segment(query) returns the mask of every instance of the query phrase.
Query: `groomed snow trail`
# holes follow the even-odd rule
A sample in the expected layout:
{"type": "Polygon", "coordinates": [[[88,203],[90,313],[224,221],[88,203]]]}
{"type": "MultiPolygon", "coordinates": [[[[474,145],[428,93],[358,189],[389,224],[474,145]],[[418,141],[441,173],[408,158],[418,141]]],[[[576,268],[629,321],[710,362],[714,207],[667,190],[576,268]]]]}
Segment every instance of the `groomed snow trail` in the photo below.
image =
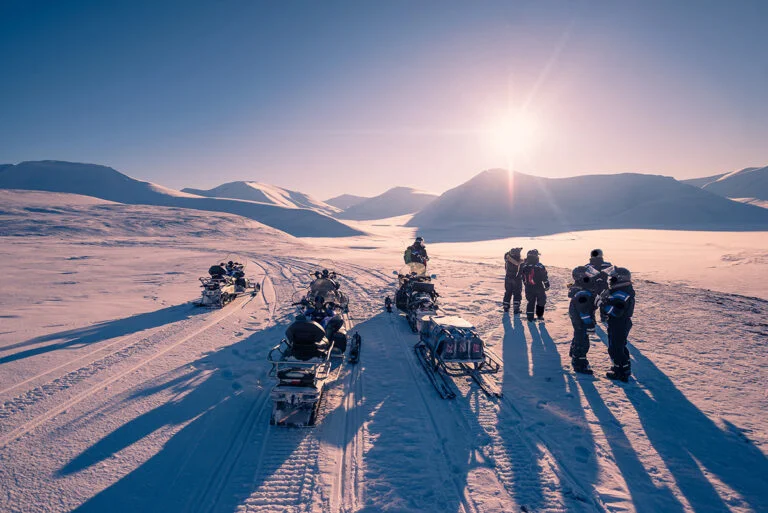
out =
{"type": "Polygon", "coordinates": [[[417,339],[401,316],[383,312],[383,297],[394,294],[393,277],[362,262],[335,261],[342,288],[350,296],[350,318],[364,339],[358,365],[336,364],[313,429],[269,426],[271,381],[265,355],[282,337],[294,311],[290,304],[296,291],[304,291],[321,259],[314,257],[289,258],[243,251],[263,287],[258,296],[243,298],[221,310],[204,310],[182,305],[90,328],[43,336],[1,348],[0,360],[12,366],[30,361],[38,365],[16,383],[0,383],[0,481],[6,493],[0,496],[0,511],[152,511],[338,513],[364,512],[653,511],[731,511],[739,513],[768,510],[768,465],[762,446],[768,439],[760,414],[768,411],[760,369],[767,365],[765,301],[639,281],[637,322],[630,336],[635,379],[625,386],[599,377],[607,369],[603,330],[593,337],[590,358],[598,374],[594,379],[574,375],[567,366],[570,339],[564,271],[553,269],[546,324],[532,324],[499,313],[502,279],[499,266],[447,260],[434,263],[444,307],[469,319],[504,364],[500,373],[490,378],[505,397],[487,397],[469,377],[452,380],[457,398],[443,401],[433,389],[412,351],[417,339]],[[666,308],[684,301],[690,306],[685,312],[666,308]],[[728,309],[730,317],[712,314],[714,308],[728,309]]]}

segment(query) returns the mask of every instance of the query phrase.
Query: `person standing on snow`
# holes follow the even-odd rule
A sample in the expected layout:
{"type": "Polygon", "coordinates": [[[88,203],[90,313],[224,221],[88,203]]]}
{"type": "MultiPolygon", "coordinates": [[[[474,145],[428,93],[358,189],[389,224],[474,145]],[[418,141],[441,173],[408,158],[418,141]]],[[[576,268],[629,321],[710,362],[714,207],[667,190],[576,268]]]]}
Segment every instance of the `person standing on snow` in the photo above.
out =
{"type": "MultiPolygon", "coordinates": [[[[603,257],[603,251],[600,249],[593,249],[590,253],[590,258],[588,263],[585,267],[588,273],[591,277],[592,291],[595,295],[596,300],[604,291],[608,289],[608,272],[612,266],[611,262],[606,262],[603,257]]],[[[601,310],[600,318],[602,322],[606,322],[607,319],[601,310]]],[[[594,304],[592,316],[595,317],[595,311],[598,309],[597,304],[594,304]]]]}
{"type": "Polygon", "coordinates": [[[550,286],[547,271],[544,265],[540,263],[540,255],[537,249],[533,249],[527,252],[526,259],[521,269],[521,273],[525,287],[525,291],[527,303],[526,312],[528,322],[534,322],[534,309],[537,319],[543,320],[544,312],[546,301],[546,292],[550,286]]]}
{"type": "Polygon", "coordinates": [[[405,250],[404,255],[405,264],[417,263],[426,266],[429,259],[424,243],[424,239],[420,236],[415,239],[414,243],[405,250]]]}
{"type": "Polygon", "coordinates": [[[635,292],[631,280],[631,272],[625,268],[617,267],[610,273],[608,289],[604,291],[600,300],[601,311],[607,317],[608,331],[608,351],[613,363],[611,370],[605,374],[609,379],[627,382],[631,374],[631,370],[629,352],[627,348],[627,338],[632,326],[632,317],[635,305],[635,292]]]}
{"type": "Polygon", "coordinates": [[[594,307],[596,300],[592,279],[585,266],[580,266],[573,269],[572,276],[574,281],[569,289],[568,296],[571,300],[569,307],[569,315],[574,331],[570,352],[572,366],[575,372],[586,374],[594,374],[587,359],[587,354],[590,348],[590,342],[588,332],[595,326],[594,307]]]}
{"type": "Polygon", "coordinates": [[[510,301],[513,297],[513,314],[520,314],[520,308],[522,296],[522,277],[520,271],[523,261],[521,254],[522,248],[513,248],[504,255],[505,267],[506,274],[505,277],[505,293],[503,299],[503,311],[507,313],[510,309],[510,301]]]}

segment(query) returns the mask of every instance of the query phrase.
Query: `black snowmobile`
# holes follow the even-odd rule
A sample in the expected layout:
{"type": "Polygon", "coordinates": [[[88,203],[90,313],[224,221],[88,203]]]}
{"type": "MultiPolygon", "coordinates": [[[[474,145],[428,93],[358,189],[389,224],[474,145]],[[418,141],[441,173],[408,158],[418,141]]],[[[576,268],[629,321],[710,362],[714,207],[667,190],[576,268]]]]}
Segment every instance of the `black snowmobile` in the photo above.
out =
{"type": "MultiPolygon", "coordinates": [[[[435,275],[427,275],[425,265],[418,263],[411,263],[399,271],[393,271],[398,277],[398,287],[395,297],[395,304],[399,311],[404,312],[412,331],[416,333],[420,330],[423,320],[438,314],[439,309],[438,300],[439,296],[432,281],[435,275]]],[[[385,306],[390,310],[391,300],[388,296],[385,301],[385,306]]]]}
{"type": "Polygon", "coordinates": [[[271,391],[273,407],[270,423],[274,425],[301,426],[309,426],[314,424],[318,408],[331,367],[331,353],[334,345],[327,339],[325,328],[300,313],[286,330],[285,338],[269,352],[267,360],[273,365],[269,375],[278,381],[271,391]]]}

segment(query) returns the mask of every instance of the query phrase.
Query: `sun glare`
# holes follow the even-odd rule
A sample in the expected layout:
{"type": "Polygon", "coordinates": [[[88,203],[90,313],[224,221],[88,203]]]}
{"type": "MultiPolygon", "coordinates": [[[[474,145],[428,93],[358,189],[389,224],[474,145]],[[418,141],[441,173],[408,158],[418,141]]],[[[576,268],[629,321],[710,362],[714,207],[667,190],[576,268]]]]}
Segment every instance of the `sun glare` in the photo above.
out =
{"type": "Polygon", "coordinates": [[[535,115],[527,113],[519,113],[517,114],[508,114],[492,122],[487,132],[487,144],[493,153],[504,159],[508,169],[530,157],[541,141],[541,124],[535,115]]]}

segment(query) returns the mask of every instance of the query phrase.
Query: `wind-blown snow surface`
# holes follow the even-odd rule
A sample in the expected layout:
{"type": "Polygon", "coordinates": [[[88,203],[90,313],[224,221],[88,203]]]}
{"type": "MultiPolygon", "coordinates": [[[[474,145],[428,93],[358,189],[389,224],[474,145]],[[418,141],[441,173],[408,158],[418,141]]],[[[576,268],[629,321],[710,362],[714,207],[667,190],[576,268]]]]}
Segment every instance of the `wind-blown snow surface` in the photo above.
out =
{"type": "Polygon", "coordinates": [[[326,215],[333,215],[339,213],[340,209],[318,200],[309,195],[268,184],[248,181],[237,181],[223,184],[209,190],[186,188],[181,191],[183,192],[200,196],[239,199],[253,201],[275,205],[287,208],[303,208],[317,211],[326,215]]]}
{"type": "Polygon", "coordinates": [[[424,208],[437,198],[437,195],[428,193],[407,187],[395,187],[378,196],[366,199],[349,207],[336,216],[341,219],[364,220],[383,219],[413,213],[424,208]]]}
{"type": "MultiPolygon", "coordinates": [[[[400,252],[334,248],[285,237],[244,239],[188,237],[177,224],[168,227],[179,236],[145,237],[125,231],[111,239],[70,230],[65,237],[0,237],[0,258],[13,264],[13,279],[4,281],[0,308],[0,511],[265,511],[310,512],[715,511],[756,512],[768,509],[768,399],[765,394],[768,330],[767,301],[669,284],[637,280],[638,304],[630,337],[635,377],[628,385],[575,376],[568,369],[567,271],[552,267],[547,324],[528,324],[500,315],[503,265],[452,256],[444,248],[430,261],[445,308],[468,318],[505,365],[495,379],[505,398],[488,398],[466,379],[456,379],[458,398],[451,402],[438,399],[411,351],[416,339],[400,316],[382,312],[382,297],[393,292],[391,269],[399,266],[400,252]],[[267,350],[278,341],[292,316],[290,302],[321,258],[333,258],[351,302],[351,316],[364,339],[360,364],[341,366],[329,386],[315,429],[270,428],[267,350]],[[199,294],[195,277],[235,248],[248,263],[247,274],[263,285],[262,291],[219,310],[198,309],[188,303],[199,294]]],[[[589,357],[600,375],[609,367],[603,329],[598,329],[589,357]]]]}
{"type": "Polygon", "coordinates": [[[580,230],[627,228],[645,228],[699,230],[768,230],[768,210],[731,201],[667,177],[637,174],[598,175],[556,179],[542,178],[515,172],[511,174],[504,170],[490,170],[483,172],[459,187],[449,190],[413,217],[408,226],[417,227],[421,234],[443,242],[492,239],[515,236],[540,235],[580,230]]]}
{"type": "Polygon", "coordinates": [[[332,218],[310,210],[291,208],[240,200],[201,197],[173,190],[154,184],[133,179],[111,168],[97,165],[52,161],[22,162],[0,169],[0,189],[20,189],[81,194],[121,203],[175,207],[233,214],[251,219],[296,236],[335,237],[355,235],[360,233],[332,218]]]}

